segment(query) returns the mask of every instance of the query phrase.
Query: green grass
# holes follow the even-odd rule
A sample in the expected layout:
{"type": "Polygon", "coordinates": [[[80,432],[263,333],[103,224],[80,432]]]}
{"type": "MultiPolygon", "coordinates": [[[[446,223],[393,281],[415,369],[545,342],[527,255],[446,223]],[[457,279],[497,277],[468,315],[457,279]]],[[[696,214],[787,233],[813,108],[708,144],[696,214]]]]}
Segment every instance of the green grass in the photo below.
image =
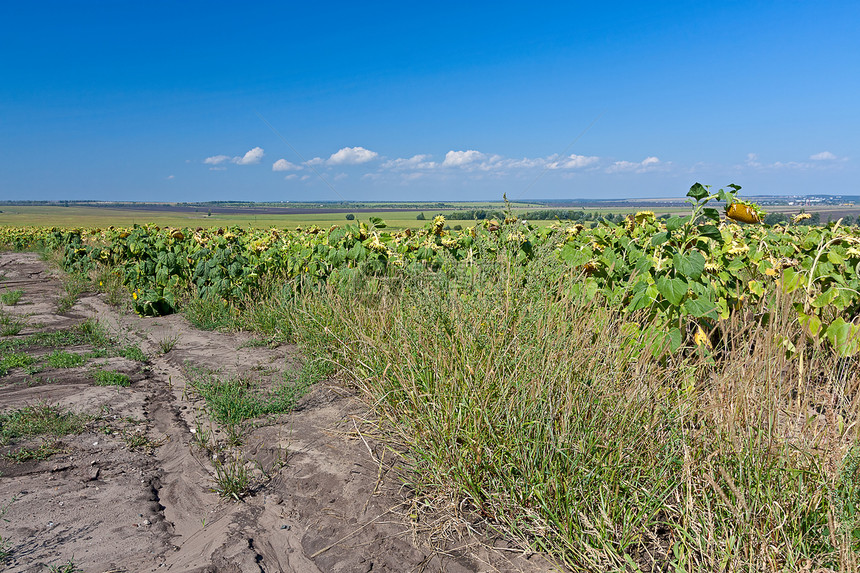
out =
{"type": "Polygon", "coordinates": [[[183,314],[193,326],[202,330],[227,330],[235,327],[239,313],[232,305],[222,299],[215,297],[195,297],[188,301],[182,309],[183,314]]]}
{"type": "Polygon", "coordinates": [[[0,293],[0,302],[5,305],[14,305],[18,303],[23,294],[23,290],[17,289],[15,290],[10,290],[0,293]]]}
{"type": "Polygon", "coordinates": [[[137,345],[120,346],[107,332],[101,324],[94,320],[89,319],[70,328],[48,332],[39,332],[19,338],[0,340],[0,354],[24,349],[41,347],[61,349],[72,346],[92,346],[93,350],[85,354],[84,358],[95,358],[115,356],[121,356],[128,359],[142,362],[146,362],[148,358],[137,345]]]}
{"type": "Polygon", "coordinates": [[[266,416],[287,413],[294,409],[298,401],[311,385],[329,373],[330,369],[322,361],[307,361],[299,372],[288,372],[284,374],[282,382],[267,390],[262,389],[256,384],[244,378],[223,378],[217,372],[191,366],[187,367],[187,374],[192,390],[205,401],[208,415],[225,430],[231,443],[240,444],[247,421],[266,416]]]}
{"type": "Polygon", "coordinates": [[[46,440],[35,447],[23,447],[8,453],[3,456],[7,459],[14,462],[19,463],[32,460],[42,461],[48,459],[52,456],[63,451],[62,445],[56,440],[46,440]]]}
{"type": "Polygon", "coordinates": [[[539,257],[534,265],[480,270],[480,275],[420,276],[390,280],[370,279],[348,291],[334,287],[308,294],[297,306],[291,326],[306,352],[332,358],[386,417],[409,448],[416,490],[428,496],[469,504],[507,533],[559,558],[576,570],[601,571],[649,570],[694,571],[798,570],[806,565],[855,571],[860,550],[858,428],[860,369],[837,369],[837,357],[808,346],[802,370],[774,340],[777,332],[798,334],[790,317],[763,326],[737,316],[725,326],[734,351],[723,359],[696,353],[653,357],[646,343],[623,335],[625,321],[633,320],[597,300],[572,296],[577,278],[539,257]],[[809,417],[813,403],[823,415],[809,417]]]}
{"type": "Polygon", "coordinates": [[[0,412],[0,445],[7,445],[20,438],[45,435],[60,436],[81,433],[93,417],[83,414],[76,414],[45,403],[41,403],[15,410],[0,412]]]}
{"type": "Polygon", "coordinates": [[[46,357],[45,361],[47,365],[52,368],[73,368],[81,366],[86,363],[87,359],[86,357],[80,354],[67,352],[63,350],[58,349],[46,357]]]}
{"type": "Polygon", "coordinates": [[[62,283],[64,289],[64,293],[57,302],[57,312],[63,313],[71,309],[83,293],[87,291],[90,286],[90,282],[87,278],[73,274],[69,274],[63,278],[62,283]]]}
{"type": "Polygon", "coordinates": [[[27,324],[26,318],[19,317],[2,311],[0,309],[0,336],[4,337],[17,335],[27,324]]]}
{"type": "Polygon", "coordinates": [[[7,354],[2,354],[2,358],[0,358],[0,376],[5,376],[12,368],[24,368],[31,365],[35,362],[35,358],[25,353],[16,352],[12,352],[7,354]]]}
{"type": "Polygon", "coordinates": [[[129,376],[123,373],[112,370],[97,368],[91,374],[96,384],[100,386],[116,386],[127,387],[131,384],[129,376]]]}

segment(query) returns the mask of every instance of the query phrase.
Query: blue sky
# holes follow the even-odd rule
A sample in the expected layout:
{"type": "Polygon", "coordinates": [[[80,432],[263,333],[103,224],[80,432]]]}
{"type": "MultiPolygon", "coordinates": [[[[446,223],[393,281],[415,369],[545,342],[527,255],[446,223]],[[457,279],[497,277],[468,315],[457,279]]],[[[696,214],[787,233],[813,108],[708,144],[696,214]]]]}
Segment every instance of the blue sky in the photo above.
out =
{"type": "Polygon", "coordinates": [[[749,194],[860,193],[860,33],[860,2],[841,2],[491,2],[254,3],[73,1],[47,2],[0,2],[0,199],[84,199],[162,201],[249,200],[437,200],[575,198],[681,196],[695,181],[719,186],[737,182],[749,194]]]}

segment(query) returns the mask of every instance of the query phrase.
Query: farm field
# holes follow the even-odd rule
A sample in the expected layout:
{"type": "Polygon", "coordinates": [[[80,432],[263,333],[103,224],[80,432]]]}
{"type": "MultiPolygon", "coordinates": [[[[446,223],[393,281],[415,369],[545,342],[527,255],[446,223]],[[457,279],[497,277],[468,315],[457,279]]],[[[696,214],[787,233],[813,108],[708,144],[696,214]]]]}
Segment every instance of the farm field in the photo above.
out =
{"type": "MultiPolygon", "coordinates": [[[[370,214],[336,228],[270,229],[149,225],[108,229],[0,227],[0,242],[13,249],[44,248],[74,280],[136,313],[135,324],[174,320],[178,314],[205,331],[246,332],[260,345],[296,344],[302,363],[327,365],[324,373],[294,381],[295,396],[333,378],[374,407],[374,436],[400,451],[415,505],[428,509],[451,540],[465,522],[491,527],[517,546],[538,552],[572,571],[716,571],[857,570],[860,550],[860,323],[860,229],[855,225],[804,226],[805,214],[778,225],[764,225],[757,205],[741,200],[736,186],[716,191],[698,184],[690,188],[684,214],[659,219],[654,211],[635,212],[615,223],[534,225],[510,214],[457,231],[442,216],[426,220],[420,229],[393,228],[370,214]]],[[[219,418],[218,399],[237,390],[204,378],[191,391],[228,445],[245,426],[230,418],[219,418]]],[[[281,390],[271,392],[247,420],[261,418],[281,390]]],[[[223,446],[224,460],[241,459],[241,451],[223,446]]],[[[4,293],[17,310],[13,284],[4,293]]],[[[15,315],[4,314],[4,324],[17,325],[15,315]]]]}
{"type": "MultiPolygon", "coordinates": [[[[346,215],[352,213],[357,219],[382,218],[390,227],[419,229],[427,222],[416,218],[423,213],[428,220],[439,214],[449,215],[453,212],[480,209],[504,212],[505,204],[501,202],[457,204],[456,208],[439,209],[428,206],[413,209],[409,204],[402,204],[398,207],[388,205],[387,210],[376,210],[366,205],[345,206],[335,209],[327,206],[323,208],[301,207],[302,213],[291,214],[269,213],[263,207],[256,212],[232,207],[216,207],[209,215],[205,206],[191,211],[168,207],[148,210],[145,205],[133,208],[96,207],[90,206],[4,205],[0,214],[0,225],[18,226],[97,227],[144,225],[150,223],[162,226],[185,227],[212,227],[235,226],[260,229],[304,227],[314,225],[329,227],[348,223],[346,215]]],[[[563,208],[572,211],[585,211],[601,215],[633,213],[640,209],[633,207],[612,207],[589,206],[563,208]]],[[[556,208],[540,205],[516,206],[510,211],[519,216],[529,212],[549,211],[556,208]]],[[[650,209],[658,215],[684,213],[684,205],[676,207],[658,207],[650,209]]],[[[451,220],[450,225],[473,226],[476,221],[464,220],[451,220]]],[[[543,226],[551,224],[554,218],[547,220],[535,220],[534,225],[543,226]]]]}

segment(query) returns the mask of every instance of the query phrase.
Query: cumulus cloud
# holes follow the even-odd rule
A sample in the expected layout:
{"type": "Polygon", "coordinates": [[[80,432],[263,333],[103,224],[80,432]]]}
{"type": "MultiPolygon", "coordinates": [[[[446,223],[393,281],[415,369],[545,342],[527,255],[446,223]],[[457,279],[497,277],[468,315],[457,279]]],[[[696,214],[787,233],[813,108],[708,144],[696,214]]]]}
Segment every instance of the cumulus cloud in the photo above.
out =
{"type": "MultiPolygon", "coordinates": [[[[573,154],[567,157],[551,160],[546,162],[546,167],[550,169],[577,169],[586,167],[594,164],[599,161],[599,157],[593,156],[586,156],[573,154]]],[[[657,159],[655,158],[647,158],[650,159],[657,159]]]]}
{"type": "Polygon", "coordinates": [[[620,161],[616,161],[605,170],[609,173],[620,173],[625,172],[642,173],[655,170],[662,165],[659,159],[653,156],[649,156],[640,162],[620,161]]]}
{"type": "Polygon", "coordinates": [[[284,159],[280,159],[273,163],[272,168],[273,171],[286,171],[299,170],[303,167],[294,164],[284,159]]]}
{"type": "Polygon", "coordinates": [[[225,155],[216,155],[214,156],[208,157],[202,162],[205,164],[214,165],[218,165],[230,159],[230,157],[225,155]]]}
{"type": "Polygon", "coordinates": [[[442,164],[443,167],[461,167],[482,159],[486,157],[484,154],[476,150],[456,151],[451,150],[446,153],[445,159],[442,164]]]}
{"type": "Polygon", "coordinates": [[[418,154],[408,158],[399,158],[386,161],[380,166],[384,169],[398,170],[421,169],[435,169],[439,164],[430,160],[432,156],[425,154],[418,154]]]}
{"type": "Polygon", "coordinates": [[[258,164],[261,160],[264,155],[264,150],[259,147],[255,147],[247,152],[244,156],[240,157],[234,157],[232,160],[233,163],[240,165],[247,165],[258,164]]]}
{"type": "Polygon", "coordinates": [[[359,146],[357,147],[345,147],[330,156],[327,163],[331,165],[352,165],[365,163],[374,159],[378,156],[378,153],[359,146]]]}
{"type": "Polygon", "coordinates": [[[808,158],[815,161],[825,161],[838,159],[836,155],[828,151],[824,151],[812,155],[808,158]]]}
{"type": "Polygon", "coordinates": [[[171,180],[175,178],[175,175],[171,175],[173,174],[170,175],[166,177],[167,180],[171,180]]]}

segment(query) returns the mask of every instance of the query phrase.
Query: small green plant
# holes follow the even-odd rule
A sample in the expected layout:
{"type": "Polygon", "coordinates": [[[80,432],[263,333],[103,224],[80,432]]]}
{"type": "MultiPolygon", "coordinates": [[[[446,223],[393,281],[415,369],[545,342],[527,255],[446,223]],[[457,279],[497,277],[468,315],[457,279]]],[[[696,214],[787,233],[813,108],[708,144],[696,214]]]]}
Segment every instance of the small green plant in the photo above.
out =
{"type": "Polygon", "coordinates": [[[89,281],[85,278],[75,274],[65,276],[62,282],[65,293],[58,301],[57,306],[57,312],[63,313],[71,309],[78,300],[81,294],[85,293],[89,285],[89,281]]]}
{"type": "Polygon", "coordinates": [[[35,358],[34,358],[28,354],[19,352],[12,352],[14,353],[4,354],[0,360],[0,376],[4,376],[13,368],[26,368],[35,362],[35,358]]]}
{"type": "MultiPolygon", "coordinates": [[[[0,564],[10,555],[11,541],[1,535],[0,534],[0,564]]],[[[5,514],[6,514],[10,505],[17,501],[17,496],[13,496],[10,501],[0,506],[0,519],[5,522],[9,523],[9,520],[5,518],[5,514]]]]}
{"type": "Polygon", "coordinates": [[[23,294],[23,290],[17,289],[4,292],[5,293],[0,294],[0,301],[5,305],[15,305],[20,299],[23,294]]]}
{"type": "Polygon", "coordinates": [[[55,564],[49,566],[49,573],[83,573],[83,570],[76,565],[73,558],[68,560],[65,564],[55,564]]]}
{"type": "Polygon", "coordinates": [[[13,462],[20,463],[31,460],[36,460],[40,461],[48,459],[53,455],[63,451],[61,442],[55,440],[43,440],[37,447],[23,447],[6,454],[3,457],[13,462]]]}
{"type": "Polygon", "coordinates": [[[167,335],[156,342],[162,354],[166,354],[170,352],[175,347],[178,342],[180,338],[180,334],[175,334],[171,335],[167,335]]]}
{"type": "Polygon", "coordinates": [[[62,411],[59,407],[43,403],[14,410],[0,413],[0,446],[8,444],[22,437],[45,435],[63,436],[82,432],[92,417],[85,414],[77,414],[67,411],[62,411]]]}
{"type": "Polygon", "coordinates": [[[136,431],[132,431],[128,429],[124,429],[121,434],[124,441],[129,450],[142,450],[151,453],[166,442],[166,438],[159,440],[150,439],[144,432],[136,431]]]}
{"type": "Polygon", "coordinates": [[[13,336],[18,334],[27,324],[26,318],[20,317],[0,311],[0,336],[13,336]]]}
{"type": "Polygon", "coordinates": [[[216,296],[193,297],[183,308],[183,314],[194,326],[203,330],[229,330],[235,326],[238,316],[236,310],[228,301],[216,296]]]}
{"type": "Polygon", "coordinates": [[[130,360],[141,362],[147,362],[148,358],[144,352],[136,345],[129,345],[121,348],[117,354],[118,355],[130,360]]]}
{"type": "Polygon", "coordinates": [[[129,376],[123,373],[112,370],[108,370],[98,368],[91,372],[97,386],[117,386],[126,387],[130,386],[130,380],[129,376]]]}
{"type": "Polygon", "coordinates": [[[218,458],[213,462],[215,473],[213,477],[215,484],[213,491],[226,498],[231,498],[237,501],[241,501],[244,496],[249,492],[252,480],[252,473],[241,459],[231,455],[229,460],[222,461],[218,458]]]}
{"type": "Polygon", "coordinates": [[[86,357],[80,354],[67,352],[63,350],[59,349],[48,355],[46,359],[46,363],[49,367],[56,368],[73,368],[78,367],[86,363],[86,357]]]}

